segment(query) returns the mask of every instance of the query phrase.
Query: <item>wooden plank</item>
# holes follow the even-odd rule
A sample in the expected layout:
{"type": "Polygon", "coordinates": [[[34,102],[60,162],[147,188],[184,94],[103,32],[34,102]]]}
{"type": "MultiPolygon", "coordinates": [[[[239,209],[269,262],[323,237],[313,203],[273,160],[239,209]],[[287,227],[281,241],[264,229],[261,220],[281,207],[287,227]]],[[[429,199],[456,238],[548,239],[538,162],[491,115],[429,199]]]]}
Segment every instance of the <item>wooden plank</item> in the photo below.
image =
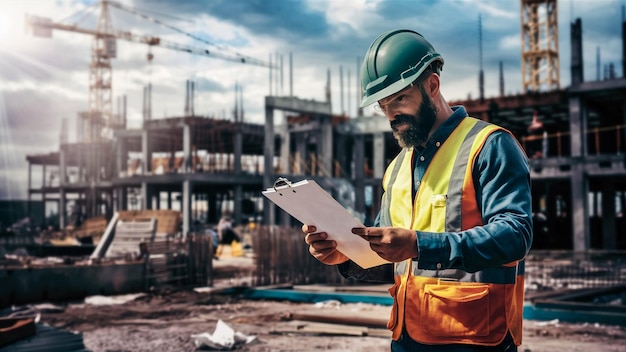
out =
{"type": "MultiPolygon", "coordinates": [[[[122,319],[120,320],[116,320],[110,321],[106,324],[119,325],[171,325],[172,323],[171,321],[158,319],[122,319]]],[[[213,318],[188,318],[186,319],[175,320],[177,325],[184,324],[199,324],[213,321],[217,320],[213,318]]]]}
{"type": "Polygon", "coordinates": [[[310,285],[294,285],[292,289],[300,291],[325,292],[344,292],[351,293],[349,292],[364,293],[369,292],[373,293],[378,294],[388,295],[388,289],[391,285],[390,284],[372,285],[339,286],[327,285],[319,285],[314,284],[310,285]]]}
{"type": "Polygon", "coordinates": [[[391,338],[392,336],[392,332],[389,330],[385,328],[386,329],[372,328],[368,328],[368,336],[377,337],[391,338]]]}
{"type": "Polygon", "coordinates": [[[292,290],[302,291],[323,292],[335,292],[337,291],[336,287],[332,286],[318,285],[294,285],[292,290]]]}
{"type": "Polygon", "coordinates": [[[366,285],[344,286],[337,286],[336,289],[337,292],[355,292],[362,293],[367,292],[378,293],[386,295],[389,295],[388,289],[393,285],[391,284],[381,284],[379,285],[366,285]]]}
{"type": "Polygon", "coordinates": [[[0,348],[13,342],[36,334],[36,327],[34,318],[0,318],[0,348]]]}
{"type": "Polygon", "coordinates": [[[389,317],[380,317],[368,316],[355,312],[351,316],[339,315],[335,315],[329,312],[323,313],[291,313],[287,315],[288,319],[307,321],[338,324],[362,326],[381,328],[385,328],[389,317]]]}
{"type": "Polygon", "coordinates": [[[367,336],[368,332],[368,328],[363,326],[348,326],[336,324],[319,323],[307,321],[299,321],[295,320],[287,323],[283,323],[275,324],[270,331],[272,333],[276,333],[280,334],[287,333],[289,334],[294,333],[304,334],[323,335],[336,335],[359,336],[367,336]]]}

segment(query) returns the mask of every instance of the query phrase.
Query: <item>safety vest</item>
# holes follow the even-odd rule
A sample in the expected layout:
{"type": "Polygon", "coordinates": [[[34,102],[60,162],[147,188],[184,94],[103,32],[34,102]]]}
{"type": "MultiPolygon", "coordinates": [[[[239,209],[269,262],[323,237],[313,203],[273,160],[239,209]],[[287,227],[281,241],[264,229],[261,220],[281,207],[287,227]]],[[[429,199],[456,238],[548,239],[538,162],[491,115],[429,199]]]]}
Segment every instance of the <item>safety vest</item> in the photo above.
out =
{"type": "MultiPolygon", "coordinates": [[[[469,273],[459,269],[442,269],[439,264],[437,270],[418,269],[418,259],[395,263],[394,285],[388,290],[395,300],[387,327],[393,332],[393,339],[398,340],[404,328],[413,340],[427,344],[446,344],[459,343],[491,346],[499,345],[509,331],[517,345],[521,345],[524,284],[523,273],[523,260],[502,266],[469,273]]],[[[391,226],[431,232],[460,231],[483,225],[480,208],[477,203],[472,174],[473,165],[478,154],[490,134],[503,128],[468,117],[463,119],[437,151],[424,175],[413,203],[413,149],[405,149],[391,162],[385,173],[383,180],[384,195],[382,199],[381,226],[391,226]]]]}

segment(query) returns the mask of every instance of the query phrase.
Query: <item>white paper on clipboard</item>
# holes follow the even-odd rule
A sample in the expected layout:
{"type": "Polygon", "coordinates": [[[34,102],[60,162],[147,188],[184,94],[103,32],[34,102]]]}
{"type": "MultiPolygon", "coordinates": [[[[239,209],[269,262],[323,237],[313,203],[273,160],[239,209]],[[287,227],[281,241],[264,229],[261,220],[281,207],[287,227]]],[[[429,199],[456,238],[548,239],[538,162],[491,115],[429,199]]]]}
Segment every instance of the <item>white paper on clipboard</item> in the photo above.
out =
{"type": "Polygon", "coordinates": [[[366,227],[313,180],[304,180],[294,183],[290,183],[285,180],[286,184],[268,188],[262,194],[282,209],[304,224],[315,225],[318,232],[327,232],[328,238],[337,241],[337,249],[361,267],[365,269],[390,262],[385,260],[372,251],[367,241],[351,232],[352,227],[366,227]]]}

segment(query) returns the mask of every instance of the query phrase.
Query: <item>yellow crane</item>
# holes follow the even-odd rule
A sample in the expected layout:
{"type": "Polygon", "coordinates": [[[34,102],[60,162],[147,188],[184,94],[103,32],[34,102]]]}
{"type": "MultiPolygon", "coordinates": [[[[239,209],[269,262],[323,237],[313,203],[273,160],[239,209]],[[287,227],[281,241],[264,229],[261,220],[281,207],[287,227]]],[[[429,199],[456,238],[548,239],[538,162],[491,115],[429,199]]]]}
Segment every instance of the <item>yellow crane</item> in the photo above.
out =
{"type": "MultiPolygon", "coordinates": [[[[114,129],[120,127],[120,122],[114,120],[112,112],[112,74],[111,59],[116,58],[117,50],[116,43],[118,39],[130,42],[146,44],[150,48],[154,46],[240,63],[275,69],[276,67],[261,60],[235,52],[228,52],[226,48],[216,45],[194,35],[183,31],[135,9],[110,0],[102,0],[89,7],[99,6],[100,11],[95,29],[81,27],[76,24],[67,24],[53,21],[48,18],[27,15],[26,20],[27,29],[32,32],[34,36],[51,38],[53,30],[59,30],[80,33],[93,36],[92,55],[89,71],[89,101],[87,119],[87,130],[91,134],[89,139],[96,140],[100,138],[102,128],[114,129]],[[187,45],[165,40],[157,36],[143,35],[121,30],[117,30],[113,28],[110,15],[110,6],[128,12],[208,45],[215,46],[215,50],[187,45]]],[[[147,58],[150,62],[153,57],[150,50],[147,58]]]]}

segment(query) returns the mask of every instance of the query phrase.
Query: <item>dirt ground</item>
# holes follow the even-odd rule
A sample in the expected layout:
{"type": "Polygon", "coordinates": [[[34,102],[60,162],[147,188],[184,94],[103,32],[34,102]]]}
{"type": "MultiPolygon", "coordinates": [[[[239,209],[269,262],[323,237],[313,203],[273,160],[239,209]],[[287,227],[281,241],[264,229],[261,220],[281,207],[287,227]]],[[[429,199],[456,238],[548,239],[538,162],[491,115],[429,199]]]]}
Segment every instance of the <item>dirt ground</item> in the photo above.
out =
{"type": "MultiPolygon", "coordinates": [[[[367,304],[340,304],[333,302],[318,304],[281,301],[247,300],[235,295],[222,295],[208,292],[178,291],[161,292],[143,295],[123,304],[99,305],[80,303],[69,304],[58,310],[42,312],[42,322],[61,328],[82,333],[85,345],[92,352],[120,352],[125,351],[176,352],[197,350],[192,334],[213,333],[219,319],[238,332],[256,337],[254,341],[236,348],[240,351],[305,351],[314,350],[337,351],[389,351],[389,333],[384,329],[369,329],[369,336],[353,336],[354,330],[337,328],[320,334],[296,329],[289,313],[329,313],[347,316],[359,314],[379,318],[388,316],[390,307],[367,304]]],[[[559,322],[524,321],[524,344],[519,348],[519,352],[555,352],[559,351],[602,352],[626,351],[626,327],[591,324],[575,324],[559,322]]],[[[250,269],[238,263],[229,268],[226,260],[216,261],[216,270],[221,273],[215,282],[214,288],[242,284],[246,277],[245,272],[250,269]]]]}

